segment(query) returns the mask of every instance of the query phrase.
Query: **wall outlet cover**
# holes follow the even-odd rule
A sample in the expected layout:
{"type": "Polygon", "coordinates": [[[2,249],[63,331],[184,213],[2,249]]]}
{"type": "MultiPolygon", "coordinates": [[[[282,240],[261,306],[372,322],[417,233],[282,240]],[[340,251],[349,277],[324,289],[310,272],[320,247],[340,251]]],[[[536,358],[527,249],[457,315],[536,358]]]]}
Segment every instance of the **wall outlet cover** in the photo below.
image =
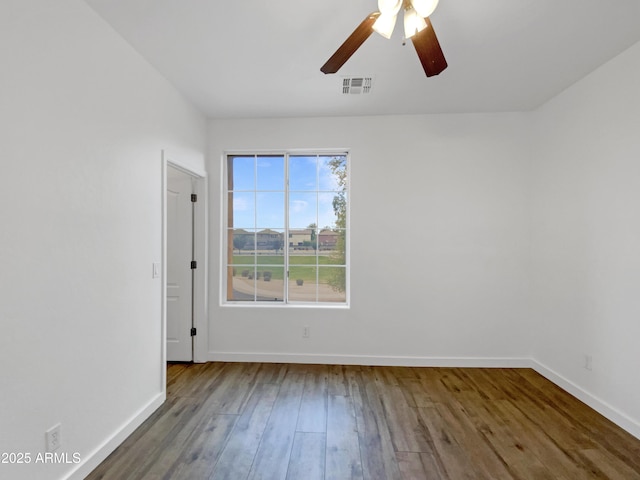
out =
{"type": "Polygon", "coordinates": [[[57,424],[45,432],[46,444],[47,452],[53,452],[60,448],[61,444],[61,431],[60,433],[61,424],[57,424]]]}

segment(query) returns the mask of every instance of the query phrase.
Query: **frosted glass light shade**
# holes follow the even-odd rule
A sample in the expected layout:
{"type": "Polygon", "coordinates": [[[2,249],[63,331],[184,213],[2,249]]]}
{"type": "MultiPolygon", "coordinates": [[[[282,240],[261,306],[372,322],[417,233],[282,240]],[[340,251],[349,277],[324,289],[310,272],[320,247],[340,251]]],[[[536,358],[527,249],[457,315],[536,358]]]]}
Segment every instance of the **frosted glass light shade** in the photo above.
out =
{"type": "Polygon", "coordinates": [[[438,4],[439,0],[411,0],[411,4],[419,16],[425,18],[430,16],[435,10],[438,4]]]}
{"type": "Polygon", "coordinates": [[[390,39],[394,29],[396,23],[397,17],[397,13],[390,15],[382,13],[374,23],[372,27],[374,31],[375,31],[384,37],[390,39]]]}
{"type": "Polygon", "coordinates": [[[423,17],[416,12],[413,8],[409,8],[409,9],[405,11],[404,20],[404,25],[405,37],[408,38],[425,29],[427,26],[426,22],[423,17]]]}

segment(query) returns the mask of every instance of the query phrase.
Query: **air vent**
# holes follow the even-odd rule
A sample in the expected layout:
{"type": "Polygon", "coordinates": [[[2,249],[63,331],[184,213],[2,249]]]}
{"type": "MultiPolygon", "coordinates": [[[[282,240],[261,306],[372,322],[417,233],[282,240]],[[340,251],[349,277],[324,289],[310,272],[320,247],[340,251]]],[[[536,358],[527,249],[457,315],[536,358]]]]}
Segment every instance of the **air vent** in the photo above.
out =
{"type": "Polygon", "coordinates": [[[372,77],[343,77],[342,88],[342,93],[347,95],[354,94],[365,94],[370,93],[372,84],[372,77]]]}

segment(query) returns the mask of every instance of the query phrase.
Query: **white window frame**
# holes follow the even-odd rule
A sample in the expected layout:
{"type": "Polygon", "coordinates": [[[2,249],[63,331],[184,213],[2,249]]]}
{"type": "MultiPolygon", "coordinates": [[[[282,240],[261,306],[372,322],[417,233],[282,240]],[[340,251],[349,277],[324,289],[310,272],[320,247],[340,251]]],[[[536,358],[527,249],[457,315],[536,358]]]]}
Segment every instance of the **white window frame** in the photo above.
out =
{"type": "Polygon", "coordinates": [[[221,233],[220,266],[220,305],[227,307],[264,308],[324,308],[339,309],[350,308],[350,247],[351,243],[350,238],[351,175],[351,156],[348,149],[316,149],[288,150],[230,150],[224,152],[221,161],[221,214],[220,229],[221,233]],[[345,302],[314,302],[290,301],[288,280],[284,282],[284,300],[271,302],[266,301],[246,300],[227,300],[228,228],[227,222],[228,216],[228,157],[233,156],[283,156],[285,165],[285,219],[284,242],[283,246],[286,250],[284,257],[284,265],[286,278],[288,278],[289,262],[288,239],[289,231],[289,197],[288,160],[290,156],[345,156],[347,177],[346,184],[347,199],[345,229],[345,302]]]}

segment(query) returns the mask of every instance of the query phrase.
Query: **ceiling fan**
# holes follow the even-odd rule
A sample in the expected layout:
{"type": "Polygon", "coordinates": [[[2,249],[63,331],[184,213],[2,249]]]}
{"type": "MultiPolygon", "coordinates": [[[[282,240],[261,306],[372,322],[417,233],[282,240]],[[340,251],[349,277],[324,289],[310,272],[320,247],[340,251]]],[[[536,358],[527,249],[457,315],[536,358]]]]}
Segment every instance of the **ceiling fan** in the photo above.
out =
{"type": "Polygon", "coordinates": [[[427,77],[437,75],[447,68],[447,64],[429,17],[438,5],[438,0],[378,0],[379,11],[374,12],[367,16],[362,22],[320,69],[323,73],[328,74],[336,73],[374,31],[389,39],[392,35],[400,9],[404,9],[404,36],[411,39],[423,68],[427,77]]]}

